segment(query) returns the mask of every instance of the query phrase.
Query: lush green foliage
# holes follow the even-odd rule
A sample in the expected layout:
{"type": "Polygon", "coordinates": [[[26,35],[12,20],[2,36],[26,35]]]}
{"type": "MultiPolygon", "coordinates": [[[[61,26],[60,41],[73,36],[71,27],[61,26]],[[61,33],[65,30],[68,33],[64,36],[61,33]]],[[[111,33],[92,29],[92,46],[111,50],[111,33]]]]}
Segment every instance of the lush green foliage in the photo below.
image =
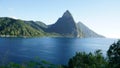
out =
{"type": "Polygon", "coordinates": [[[94,54],[90,53],[88,54],[84,52],[75,53],[77,54],[72,58],[69,60],[69,65],[68,63],[69,67],[70,68],[106,68],[108,63],[107,63],[106,59],[102,56],[101,50],[97,50],[97,52],[96,50],[94,54]]]}
{"type": "Polygon", "coordinates": [[[107,52],[109,60],[109,66],[111,66],[113,68],[120,68],[120,40],[116,43],[114,43],[110,46],[108,51],[107,52]]]}
{"type": "Polygon", "coordinates": [[[19,64],[20,63],[15,63],[11,62],[11,63],[5,65],[1,65],[0,68],[64,68],[66,66],[52,64],[44,60],[39,61],[41,62],[32,61],[19,64]]]}

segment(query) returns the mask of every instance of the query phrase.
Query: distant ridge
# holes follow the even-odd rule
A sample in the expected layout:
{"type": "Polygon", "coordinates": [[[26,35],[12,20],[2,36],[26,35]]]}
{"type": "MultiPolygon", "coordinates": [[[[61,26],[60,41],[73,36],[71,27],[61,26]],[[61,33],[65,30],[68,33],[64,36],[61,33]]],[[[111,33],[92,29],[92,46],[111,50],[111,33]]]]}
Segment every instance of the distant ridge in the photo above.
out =
{"type": "Polygon", "coordinates": [[[103,36],[98,34],[93,31],[83,24],[84,23],[78,22],[77,25],[79,37],[81,37],[81,34],[82,34],[82,37],[105,37],[103,36]],[[82,33],[81,33],[81,32],[82,32],[82,33]]]}

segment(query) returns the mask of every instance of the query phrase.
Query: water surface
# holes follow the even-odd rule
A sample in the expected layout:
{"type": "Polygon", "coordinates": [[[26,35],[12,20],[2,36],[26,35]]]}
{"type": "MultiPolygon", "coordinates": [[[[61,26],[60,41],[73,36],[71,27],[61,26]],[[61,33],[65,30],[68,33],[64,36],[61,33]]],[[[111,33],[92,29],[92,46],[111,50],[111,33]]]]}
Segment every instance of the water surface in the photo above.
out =
{"type": "Polygon", "coordinates": [[[117,41],[116,39],[100,38],[0,38],[0,61],[5,63],[6,62],[17,62],[19,63],[31,60],[34,60],[36,56],[37,57],[40,57],[38,58],[43,59],[55,64],[67,64],[67,63],[69,59],[70,58],[74,56],[76,52],[80,52],[84,51],[88,53],[89,52],[93,52],[98,49],[101,49],[105,57],[106,53],[106,52],[111,44],[116,41],[117,41]]]}

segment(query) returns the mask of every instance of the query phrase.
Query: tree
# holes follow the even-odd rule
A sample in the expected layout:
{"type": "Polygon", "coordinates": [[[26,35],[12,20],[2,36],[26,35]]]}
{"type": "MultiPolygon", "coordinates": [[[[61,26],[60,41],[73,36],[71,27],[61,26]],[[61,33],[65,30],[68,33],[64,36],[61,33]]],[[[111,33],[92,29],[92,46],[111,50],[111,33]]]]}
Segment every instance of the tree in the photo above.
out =
{"type": "Polygon", "coordinates": [[[102,56],[101,50],[98,50],[93,53],[95,54],[90,53],[86,54],[88,53],[82,52],[76,53],[76,55],[72,58],[69,60],[68,67],[71,68],[106,68],[107,67],[107,63],[106,59],[102,56]]]}
{"type": "Polygon", "coordinates": [[[108,57],[109,61],[109,65],[113,68],[120,68],[120,40],[116,41],[118,42],[112,44],[109,48],[107,52],[108,57]]]}

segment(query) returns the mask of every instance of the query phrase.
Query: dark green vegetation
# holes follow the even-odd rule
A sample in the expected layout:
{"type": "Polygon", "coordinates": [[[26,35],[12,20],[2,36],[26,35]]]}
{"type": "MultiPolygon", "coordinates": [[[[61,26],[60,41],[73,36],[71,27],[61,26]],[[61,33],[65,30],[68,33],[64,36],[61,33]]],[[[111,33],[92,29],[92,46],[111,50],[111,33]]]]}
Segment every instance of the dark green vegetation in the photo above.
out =
{"type": "Polygon", "coordinates": [[[82,52],[76,53],[76,55],[71,58],[70,59],[68,63],[69,64],[65,66],[63,65],[58,65],[52,64],[43,60],[38,61],[40,62],[33,61],[27,62],[20,64],[14,63],[10,63],[5,65],[1,65],[0,68],[120,68],[120,39],[117,43],[113,43],[110,47],[107,52],[107,56],[106,58],[102,56],[102,54],[101,50],[98,50],[93,53],[88,53],[82,52]]]}
{"type": "Polygon", "coordinates": [[[114,43],[110,46],[108,51],[107,52],[109,61],[109,65],[113,68],[120,68],[120,40],[116,43],[114,43]]]}
{"type": "Polygon", "coordinates": [[[68,64],[69,68],[107,68],[108,66],[107,67],[108,64],[106,60],[102,55],[101,51],[99,50],[97,50],[97,52],[96,50],[94,54],[90,53],[86,54],[85,52],[79,53],[81,52],[77,53],[76,54],[73,58],[72,57],[69,61],[69,66],[68,64]]]}
{"type": "Polygon", "coordinates": [[[12,63],[12,62],[6,65],[1,65],[0,68],[67,68],[65,66],[59,65],[55,65],[50,63],[43,60],[44,61],[39,62],[31,61],[20,64],[16,63],[12,63]]]}
{"type": "Polygon", "coordinates": [[[39,37],[37,36],[41,37],[45,36],[54,37],[104,37],[102,36],[101,36],[91,30],[84,25],[80,23],[78,24],[80,25],[76,24],[76,23],[73,18],[71,13],[67,10],[63,15],[63,16],[58,19],[56,23],[51,25],[47,25],[39,21],[27,21],[16,19],[5,17],[1,17],[0,20],[0,36],[3,37],[39,37]]]}

